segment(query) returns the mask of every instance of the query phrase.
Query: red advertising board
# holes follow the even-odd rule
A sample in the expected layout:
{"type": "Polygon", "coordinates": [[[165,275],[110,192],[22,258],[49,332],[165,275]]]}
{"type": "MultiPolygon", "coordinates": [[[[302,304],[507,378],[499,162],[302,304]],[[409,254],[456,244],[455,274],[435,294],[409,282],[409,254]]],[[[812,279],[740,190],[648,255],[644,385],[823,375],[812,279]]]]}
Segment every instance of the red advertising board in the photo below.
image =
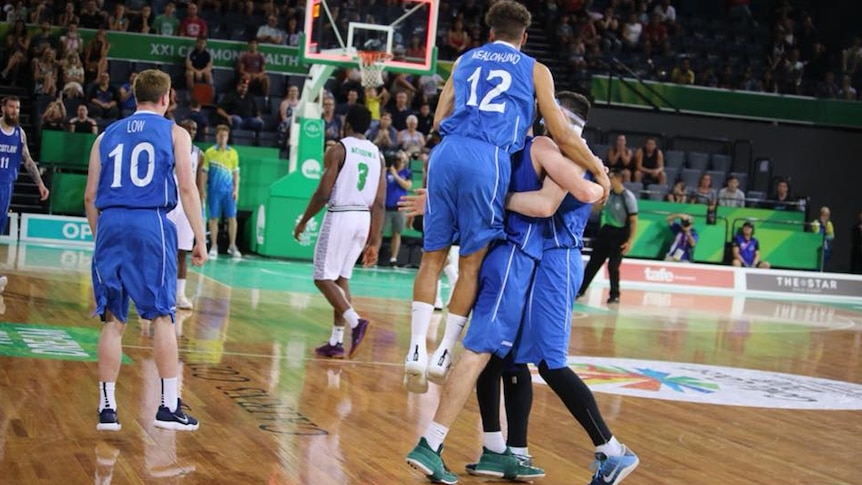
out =
{"type": "Polygon", "coordinates": [[[702,287],[729,289],[734,289],[734,274],[732,269],[726,268],[711,268],[698,265],[677,264],[658,261],[643,262],[639,261],[624,261],[621,267],[621,281],[627,283],[641,283],[671,285],[678,285],[702,287]]]}

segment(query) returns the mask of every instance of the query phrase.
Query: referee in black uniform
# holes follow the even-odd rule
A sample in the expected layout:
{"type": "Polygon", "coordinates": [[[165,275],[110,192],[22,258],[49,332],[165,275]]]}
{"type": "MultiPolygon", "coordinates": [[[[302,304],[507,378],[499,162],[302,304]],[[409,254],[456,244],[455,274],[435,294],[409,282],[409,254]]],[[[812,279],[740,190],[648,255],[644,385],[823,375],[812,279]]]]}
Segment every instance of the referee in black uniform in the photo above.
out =
{"type": "Polygon", "coordinates": [[[610,282],[610,293],[607,304],[618,303],[620,296],[619,284],[620,274],[619,269],[624,255],[628,253],[633,244],[636,231],[638,207],[636,198],[633,193],[624,187],[622,175],[617,169],[610,172],[611,189],[608,200],[602,211],[602,223],[598,235],[593,241],[593,247],[590,259],[585,271],[584,279],[578,297],[585,293],[594,277],[606,260],[609,260],[608,267],[610,282]]]}

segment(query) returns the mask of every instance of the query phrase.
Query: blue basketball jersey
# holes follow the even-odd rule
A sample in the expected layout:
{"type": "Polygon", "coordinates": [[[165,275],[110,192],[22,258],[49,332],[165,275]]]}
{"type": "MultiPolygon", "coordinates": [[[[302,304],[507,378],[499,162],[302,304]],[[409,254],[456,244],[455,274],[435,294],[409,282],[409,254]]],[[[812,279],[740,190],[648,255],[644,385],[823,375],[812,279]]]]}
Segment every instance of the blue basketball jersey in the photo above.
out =
{"type": "Polygon", "coordinates": [[[536,60],[506,43],[497,41],[471,50],[461,56],[458,65],[452,74],[455,99],[453,113],[441,123],[440,135],[455,134],[481,140],[506,150],[511,154],[523,148],[526,135],[533,122],[534,98],[533,68],[536,60]]]}
{"type": "Polygon", "coordinates": [[[20,165],[22,158],[23,147],[21,126],[15,126],[9,136],[0,129],[0,184],[6,185],[14,183],[17,178],[20,165]]]}
{"type": "MultiPolygon", "coordinates": [[[[543,250],[543,231],[545,219],[529,217],[512,211],[506,211],[504,225],[508,240],[517,245],[525,253],[537,259],[541,258],[543,250]]],[[[509,187],[509,192],[527,192],[540,190],[542,185],[533,165],[530,151],[533,141],[533,137],[527,137],[524,149],[513,156],[512,172],[509,187]]]]}
{"type": "Polygon", "coordinates": [[[101,174],[95,204],[98,209],[103,210],[107,208],[163,208],[170,210],[176,206],[178,194],[174,174],[173,138],[172,129],[174,122],[153,112],[139,111],[129,117],[113,123],[105,130],[100,143],[101,174]]]}
{"type": "MultiPolygon", "coordinates": [[[[563,248],[579,249],[583,247],[583,234],[590,217],[592,209],[592,204],[585,203],[578,200],[570,194],[567,194],[553,217],[549,218],[546,228],[544,249],[563,248]]],[[[585,179],[593,181],[594,177],[590,173],[586,173],[585,179]]]]}

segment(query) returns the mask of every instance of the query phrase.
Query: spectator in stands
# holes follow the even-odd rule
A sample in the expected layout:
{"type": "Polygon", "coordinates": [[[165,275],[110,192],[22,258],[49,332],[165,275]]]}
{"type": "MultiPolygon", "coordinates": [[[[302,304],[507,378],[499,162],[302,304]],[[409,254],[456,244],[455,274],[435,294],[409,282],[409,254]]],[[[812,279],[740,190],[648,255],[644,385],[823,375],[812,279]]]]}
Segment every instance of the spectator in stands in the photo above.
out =
{"type": "Polygon", "coordinates": [[[697,76],[697,85],[709,87],[718,87],[719,82],[718,77],[715,73],[713,66],[707,66],[703,73],[697,76]]]}
{"type": "Polygon", "coordinates": [[[859,64],[860,60],[862,60],[862,38],[858,35],[853,38],[852,44],[846,48],[842,50],[842,71],[851,75],[855,73],[859,64]]]}
{"type": "Polygon", "coordinates": [[[657,147],[655,138],[648,138],[644,147],[638,149],[635,155],[635,168],[634,181],[643,183],[645,187],[650,184],[666,184],[666,174],[664,170],[664,156],[662,150],[657,147]]]}
{"type": "Polygon", "coordinates": [[[132,17],[130,20],[128,31],[137,33],[148,34],[152,31],[155,19],[152,12],[152,7],[147,4],[142,6],[139,14],[132,17]]]}
{"type": "Polygon", "coordinates": [[[853,229],[851,241],[851,254],[850,271],[854,274],[862,274],[862,210],[860,210],[857,216],[853,229]]]}
{"type": "Polygon", "coordinates": [[[198,16],[198,8],[197,4],[190,2],[187,7],[187,16],[180,22],[179,29],[179,35],[186,37],[197,38],[201,36],[206,37],[208,36],[208,27],[206,21],[202,18],[198,16]]]}
{"type": "Polygon", "coordinates": [[[689,195],[684,181],[680,180],[675,182],[670,192],[665,195],[665,201],[677,203],[687,203],[689,200],[689,195]]]}
{"type": "Polygon", "coordinates": [[[112,31],[119,31],[124,32],[128,30],[129,26],[129,19],[126,14],[126,9],[125,5],[121,3],[117,3],[114,7],[114,12],[108,18],[108,29],[112,31]]]}
{"type": "Polygon", "coordinates": [[[418,120],[418,124],[417,128],[421,133],[427,137],[433,129],[433,121],[434,113],[431,111],[429,103],[421,103],[419,113],[416,115],[418,120]]]}
{"type": "Polygon", "coordinates": [[[73,54],[79,57],[83,52],[84,42],[78,30],[78,23],[75,21],[71,21],[65,34],[60,38],[61,48],[63,55],[66,56],[73,54]]]}
{"type": "Polygon", "coordinates": [[[643,25],[638,20],[636,13],[631,13],[627,22],[623,26],[622,35],[622,39],[626,48],[631,51],[635,51],[640,45],[640,41],[643,31],[643,25]]]}
{"type": "Polygon", "coordinates": [[[6,20],[8,24],[12,24],[19,21],[26,23],[29,19],[27,6],[24,1],[18,0],[14,4],[6,3],[3,10],[7,12],[6,20]]]}
{"type": "Polygon", "coordinates": [[[822,235],[824,239],[823,246],[823,267],[825,268],[830,260],[832,252],[832,247],[835,236],[835,231],[831,219],[831,212],[828,206],[823,206],[820,210],[819,218],[815,220],[811,223],[811,231],[822,235]]]}
{"type": "Polygon", "coordinates": [[[371,114],[372,121],[370,127],[373,128],[379,125],[382,114],[381,107],[386,105],[389,99],[389,93],[382,85],[379,89],[378,87],[364,87],[364,102],[371,114]]]}
{"type": "Polygon", "coordinates": [[[674,68],[671,77],[671,81],[676,84],[693,85],[695,84],[695,74],[691,67],[690,59],[686,57],[682,59],[680,65],[674,68]]]}
{"type": "Polygon", "coordinates": [[[718,193],[718,205],[730,207],[745,207],[745,195],[743,191],[739,189],[739,180],[735,175],[731,175],[727,178],[726,187],[722,188],[718,193]]]}
{"type": "Polygon", "coordinates": [[[418,118],[414,115],[409,115],[406,122],[407,127],[398,133],[398,146],[412,158],[416,158],[425,146],[425,135],[418,130],[418,118]]]}
{"type": "Polygon", "coordinates": [[[201,101],[193,97],[192,98],[189,105],[190,110],[186,117],[186,118],[195,122],[197,127],[194,140],[192,141],[199,142],[204,141],[206,129],[209,123],[208,116],[202,112],[201,101]]]}
{"type": "Polygon", "coordinates": [[[33,64],[34,93],[38,95],[43,95],[51,97],[55,97],[58,89],[57,83],[58,71],[58,65],[56,61],[56,51],[51,48],[46,48],[40,58],[34,59],[33,64]]]}
{"type": "Polygon", "coordinates": [[[62,99],[57,99],[49,103],[42,115],[41,122],[41,130],[66,131],[66,119],[67,113],[62,99]]]}
{"type": "Polygon", "coordinates": [[[69,131],[75,133],[88,133],[97,134],[98,131],[97,121],[89,117],[87,105],[82,104],[77,107],[77,116],[69,120],[67,124],[69,131]]]}
{"type": "Polygon", "coordinates": [[[245,79],[241,79],[237,84],[235,92],[226,94],[221,103],[217,108],[217,113],[232,130],[241,129],[247,129],[255,131],[259,131],[263,129],[264,124],[260,116],[259,108],[253,97],[248,93],[249,87],[249,82],[245,79]]]}
{"type": "Polygon", "coordinates": [[[661,21],[661,16],[657,14],[653,14],[649,23],[644,27],[643,32],[644,37],[650,41],[654,46],[661,46],[667,38],[667,30],[665,26],[661,21]]]}
{"type": "Polygon", "coordinates": [[[18,79],[21,69],[26,67],[29,61],[27,56],[29,48],[30,41],[26,26],[23,20],[17,20],[13,25],[12,29],[6,36],[7,56],[8,60],[5,68],[0,76],[0,80],[11,81],[14,85],[18,79]]]}
{"type": "Polygon", "coordinates": [[[556,29],[555,36],[555,45],[558,47],[567,45],[573,38],[574,29],[571,23],[571,19],[569,15],[565,14],[561,16],[561,17],[556,29]]]}
{"type": "Polygon", "coordinates": [[[732,18],[743,20],[746,24],[750,23],[752,19],[752,15],[749,7],[751,0],[727,0],[728,10],[732,18]]]}
{"type": "Polygon", "coordinates": [[[297,18],[294,16],[292,16],[287,19],[285,35],[284,34],[285,45],[290,46],[298,46],[300,41],[300,37],[302,33],[298,26],[297,18]]]}
{"type": "Polygon", "coordinates": [[[768,262],[761,260],[761,257],[758,240],[753,236],[754,232],[754,227],[751,221],[745,221],[739,231],[732,240],[732,254],[733,256],[732,265],[737,267],[760,268],[766,269],[771,267],[768,262]]]}
{"type": "Polygon", "coordinates": [[[746,91],[758,92],[762,92],[763,90],[762,82],[753,76],[753,70],[751,66],[746,66],[742,78],[740,82],[739,89],[746,91]]]}
{"type": "Polygon", "coordinates": [[[79,14],[80,22],[80,27],[88,29],[102,29],[106,27],[106,16],[105,12],[99,9],[95,0],[88,0],[85,5],[85,9],[79,14]]]}
{"type": "Polygon", "coordinates": [[[346,102],[337,104],[336,109],[336,114],[341,117],[342,125],[344,125],[345,118],[347,113],[349,109],[359,101],[359,91],[356,89],[351,89],[347,91],[346,102]]]}
{"type": "Polygon", "coordinates": [[[280,125],[285,123],[289,124],[296,108],[298,106],[300,98],[299,87],[296,85],[289,85],[286,90],[283,98],[279,106],[279,121],[280,125]]]}
{"type": "Polygon", "coordinates": [[[85,81],[89,82],[98,79],[101,73],[106,73],[108,66],[108,55],[111,45],[107,40],[105,31],[101,28],[94,38],[89,41],[85,46],[84,55],[85,81]]]}
{"type": "Polygon", "coordinates": [[[842,85],[840,90],[838,94],[838,98],[844,100],[857,100],[857,90],[851,85],[852,79],[849,74],[844,74],[842,78],[842,85]]]}
{"type": "Polygon", "coordinates": [[[406,51],[406,55],[408,58],[425,59],[427,51],[425,46],[420,43],[420,38],[414,34],[410,39],[408,47],[406,51]]]}
{"type": "Polygon", "coordinates": [[[33,35],[30,42],[31,58],[36,59],[41,58],[45,50],[49,48],[56,49],[60,46],[58,40],[51,32],[51,25],[49,21],[45,20],[40,24],[40,31],[33,35]]]}
{"type": "Polygon", "coordinates": [[[341,118],[335,114],[335,100],[332,96],[328,95],[324,97],[322,114],[321,116],[324,121],[325,135],[325,140],[337,142],[342,138],[343,127],[341,118]]]}
{"type": "Polygon", "coordinates": [[[788,181],[783,180],[779,180],[776,185],[776,189],[775,193],[771,195],[768,204],[772,210],[795,210],[798,206],[790,194],[788,181]]]}
{"type": "Polygon", "coordinates": [[[617,136],[615,145],[609,147],[606,154],[605,162],[609,169],[619,171],[625,184],[631,181],[633,165],[633,153],[631,149],[627,147],[627,141],[625,135],[621,134],[617,136]]]}
{"type": "Polygon", "coordinates": [[[672,34],[677,31],[677,20],[675,8],[671,5],[670,0],[661,0],[661,3],[654,8],[653,13],[659,15],[660,20],[669,32],[672,34]]]}
{"type": "Polygon", "coordinates": [[[778,92],[778,86],[775,80],[774,75],[772,70],[768,69],[764,72],[761,84],[763,92],[777,94],[778,92]]]}
{"type": "Polygon", "coordinates": [[[601,47],[603,51],[619,51],[622,47],[622,42],[620,38],[620,24],[619,19],[612,6],[606,7],[601,19],[596,21],[596,27],[601,37],[601,47]]]}
{"type": "Polygon", "coordinates": [[[414,114],[408,103],[408,97],[407,93],[403,91],[399,91],[395,96],[395,104],[390,111],[392,118],[392,125],[396,130],[400,131],[407,128],[407,122],[406,124],[407,117],[414,114]]]}
{"type": "Polygon", "coordinates": [[[825,99],[837,99],[839,96],[839,88],[835,80],[835,74],[831,71],[827,71],[824,76],[823,80],[818,84],[815,97],[825,99]]]}
{"type": "Polygon", "coordinates": [[[167,2],[164,12],[156,17],[153,24],[153,28],[157,34],[169,36],[178,35],[180,25],[180,21],[175,17],[175,6],[174,2],[167,2]]]}
{"type": "Polygon", "coordinates": [[[120,86],[119,93],[119,105],[121,113],[121,117],[127,117],[136,111],[136,99],[132,88],[134,85],[135,80],[137,76],[137,72],[130,72],[129,81],[120,86]]]}
{"type": "Polygon", "coordinates": [[[29,23],[34,24],[39,24],[45,21],[49,22],[52,20],[53,14],[52,10],[53,2],[50,3],[46,0],[41,0],[32,11],[29,15],[29,23]]]}
{"type": "Polygon", "coordinates": [[[441,87],[446,81],[436,72],[432,74],[420,76],[419,81],[420,90],[423,97],[423,101],[431,104],[435,104],[439,94],[441,87]]]}
{"type": "Polygon", "coordinates": [[[665,258],[667,261],[688,262],[693,262],[693,253],[698,241],[698,234],[693,225],[691,216],[687,214],[672,214],[666,218],[674,237],[669,250],[665,258]]]}
{"type": "Polygon", "coordinates": [[[63,96],[70,99],[81,98],[84,96],[84,90],[83,88],[85,77],[84,69],[79,56],[72,51],[66,58],[62,65],[63,75],[63,88],[62,92],[63,96]]]}
{"type": "Polygon", "coordinates": [[[177,93],[175,88],[171,87],[169,93],[169,104],[164,116],[166,118],[171,120],[175,120],[175,113],[178,107],[177,93]]]}
{"type": "Polygon", "coordinates": [[[721,72],[718,77],[718,82],[717,87],[721,89],[733,89],[737,84],[736,77],[732,66],[729,63],[724,65],[721,72]]]}
{"type": "Polygon", "coordinates": [[[213,84],[212,65],[212,55],[206,47],[207,43],[207,39],[203,36],[199,36],[196,41],[195,47],[188,55],[185,62],[185,77],[187,89],[193,89],[196,82],[200,82],[211,85],[213,84]]]}
{"type": "Polygon", "coordinates": [[[398,145],[398,133],[392,125],[392,119],[391,114],[387,112],[382,112],[379,126],[370,129],[368,133],[367,139],[371,140],[380,150],[386,157],[391,157],[397,149],[398,145]]]}
{"type": "Polygon", "coordinates": [[[258,28],[256,36],[257,40],[261,43],[265,43],[279,45],[283,44],[285,39],[285,34],[278,26],[278,18],[275,14],[267,16],[267,22],[258,28]]]}
{"type": "Polygon", "coordinates": [[[447,31],[445,47],[449,58],[454,59],[456,58],[468,48],[470,44],[470,37],[464,27],[463,21],[459,19],[456,19],[451,28],[447,31]]]}
{"type": "Polygon", "coordinates": [[[399,210],[398,203],[402,196],[406,196],[408,192],[412,187],[412,181],[411,172],[408,166],[408,154],[403,151],[399,151],[387,170],[386,176],[387,184],[386,191],[384,231],[386,227],[391,227],[390,252],[389,266],[396,267],[401,244],[401,234],[404,230],[405,222],[405,214],[399,210]]]}
{"type": "Polygon", "coordinates": [[[75,12],[75,3],[72,1],[67,1],[65,5],[64,11],[57,17],[55,24],[60,27],[64,28],[68,28],[71,23],[79,24],[77,23],[81,22],[75,12]]]}
{"type": "Polygon", "coordinates": [[[244,52],[238,59],[237,66],[240,78],[247,80],[260,91],[263,96],[268,97],[269,91],[270,81],[265,69],[265,58],[258,50],[258,42],[255,38],[248,42],[248,51],[244,52]]]}
{"type": "Polygon", "coordinates": [[[110,85],[110,77],[108,72],[102,72],[98,78],[98,82],[90,86],[87,97],[88,101],[88,108],[95,118],[111,120],[116,119],[119,115],[117,90],[110,85]]]}
{"type": "Polygon", "coordinates": [[[704,173],[700,176],[698,186],[692,194],[690,201],[691,203],[700,204],[705,204],[709,206],[715,205],[717,201],[716,193],[711,184],[711,175],[704,173]]]}

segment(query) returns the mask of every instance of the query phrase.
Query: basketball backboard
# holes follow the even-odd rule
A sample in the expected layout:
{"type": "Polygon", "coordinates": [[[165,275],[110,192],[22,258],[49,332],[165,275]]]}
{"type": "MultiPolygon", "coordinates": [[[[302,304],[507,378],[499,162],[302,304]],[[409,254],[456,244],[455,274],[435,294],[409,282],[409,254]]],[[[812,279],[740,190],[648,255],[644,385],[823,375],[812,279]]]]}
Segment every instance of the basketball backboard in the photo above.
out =
{"type": "Polygon", "coordinates": [[[304,37],[300,47],[301,61],[307,64],[329,64],[354,67],[358,65],[357,51],[382,51],[392,55],[383,68],[388,71],[422,74],[433,72],[436,67],[436,47],[438,0],[401,0],[392,4],[383,0],[354,2],[330,0],[307,0],[305,20],[304,37]]]}

